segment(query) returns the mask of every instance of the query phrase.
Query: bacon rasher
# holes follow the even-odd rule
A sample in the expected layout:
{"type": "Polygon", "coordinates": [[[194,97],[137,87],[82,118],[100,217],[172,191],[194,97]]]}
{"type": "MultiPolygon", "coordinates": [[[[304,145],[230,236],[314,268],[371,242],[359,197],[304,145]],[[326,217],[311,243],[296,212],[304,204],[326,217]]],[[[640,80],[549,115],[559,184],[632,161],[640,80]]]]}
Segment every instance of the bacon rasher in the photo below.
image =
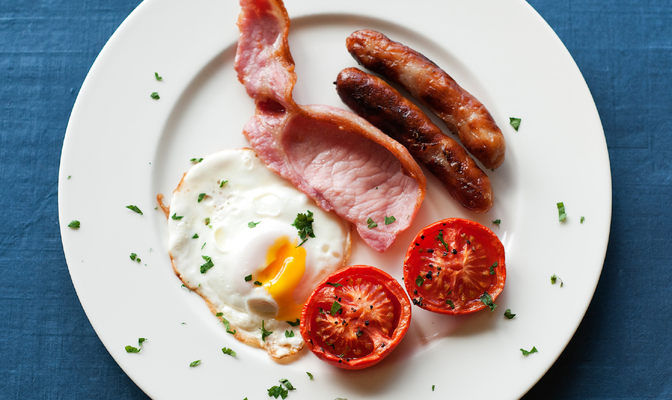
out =
{"type": "Polygon", "coordinates": [[[380,252],[385,251],[394,241],[398,234],[410,226],[425,196],[426,182],[424,174],[405,147],[393,140],[362,118],[351,112],[325,105],[299,105],[291,98],[296,77],[287,39],[290,23],[287,12],[281,0],[240,0],[242,11],[238,20],[240,32],[235,65],[239,80],[256,103],[256,113],[244,127],[244,133],[252,146],[267,167],[288,180],[325,210],[334,212],[354,224],[361,238],[370,246],[380,252]],[[395,221],[386,225],[384,217],[394,217],[395,221]],[[371,221],[378,225],[371,228],[371,221]]]}

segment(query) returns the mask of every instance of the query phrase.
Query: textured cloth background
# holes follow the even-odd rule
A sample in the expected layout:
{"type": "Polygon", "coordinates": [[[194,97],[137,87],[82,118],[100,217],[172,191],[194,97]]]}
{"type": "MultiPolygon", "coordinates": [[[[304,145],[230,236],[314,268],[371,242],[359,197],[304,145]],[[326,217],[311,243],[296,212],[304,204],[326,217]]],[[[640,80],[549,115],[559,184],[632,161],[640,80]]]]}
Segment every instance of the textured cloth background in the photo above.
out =
{"type": "MultiPolygon", "coordinates": [[[[672,62],[672,2],[666,0],[528,0],[549,23],[573,55],[592,92],[604,126],[613,176],[613,212],[611,236],[603,272],[594,298],[579,329],[560,359],[524,399],[567,399],[578,398],[623,399],[672,399],[672,289],[672,207],[672,62]]],[[[90,326],[73,288],[63,254],[58,225],[57,182],[60,153],[68,119],[76,97],[88,71],[102,47],[140,0],[0,0],[0,207],[3,215],[0,232],[0,399],[142,399],[147,398],[114,362],[90,326]]]]}

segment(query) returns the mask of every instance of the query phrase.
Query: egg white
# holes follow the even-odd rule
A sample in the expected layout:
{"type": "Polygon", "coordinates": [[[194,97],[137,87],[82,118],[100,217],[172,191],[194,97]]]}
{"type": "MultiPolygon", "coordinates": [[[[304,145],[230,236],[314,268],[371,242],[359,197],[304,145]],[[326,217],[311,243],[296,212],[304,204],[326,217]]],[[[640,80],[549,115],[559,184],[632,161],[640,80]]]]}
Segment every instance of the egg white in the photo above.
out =
{"type": "Polygon", "coordinates": [[[305,271],[293,293],[294,301],[303,304],[316,285],[328,275],[344,266],[350,252],[350,225],[334,214],[323,211],[315,203],[285,180],[267,169],[251,149],[224,150],[206,157],[187,172],[172,196],[168,221],[169,249],[174,271],[187,287],[201,295],[214,313],[228,322],[238,340],[265,348],[272,357],[280,358],[297,353],[305,345],[297,328],[275,317],[279,304],[265,288],[244,279],[249,275],[256,276],[265,265],[268,249],[283,235],[291,243],[301,243],[296,226],[292,226],[299,213],[313,212],[315,238],[309,238],[302,246],[306,251],[305,271]],[[262,338],[262,320],[265,330],[273,333],[262,338]],[[285,331],[294,332],[293,337],[286,337],[285,331]],[[202,264],[207,270],[201,273],[202,264]]]}

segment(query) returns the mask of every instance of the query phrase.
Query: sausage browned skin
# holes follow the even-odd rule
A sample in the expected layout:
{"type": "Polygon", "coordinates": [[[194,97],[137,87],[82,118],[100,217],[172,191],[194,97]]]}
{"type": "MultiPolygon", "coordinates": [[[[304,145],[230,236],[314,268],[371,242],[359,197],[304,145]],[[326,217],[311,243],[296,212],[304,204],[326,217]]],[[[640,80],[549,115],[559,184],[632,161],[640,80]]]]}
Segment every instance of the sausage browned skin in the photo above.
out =
{"type": "Polygon", "coordinates": [[[337,92],[344,103],[359,115],[407,148],[412,155],[426,166],[441,182],[452,196],[464,207],[470,210],[481,213],[488,211],[493,206],[493,195],[489,179],[476,163],[457,142],[442,132],[418,107],[381,79],[354,68],[347,68],[339,73],[336,83],[337,92]]]}
{"type": "Polygon", "coordinates": [[[373,71],[402,86],[422,103],[444,120],[450,130],[457,134],[465,148],[487,168],[492,169],[499,167],[505,160],[505,142],[501,131],[483,104],[456,83],[449,75],[430,60],[418,52],[397,42],[392,41],[381,33],[371,30],[359,30],[350,35],[346,41],[347,49],[360,64],[373,71]]]}

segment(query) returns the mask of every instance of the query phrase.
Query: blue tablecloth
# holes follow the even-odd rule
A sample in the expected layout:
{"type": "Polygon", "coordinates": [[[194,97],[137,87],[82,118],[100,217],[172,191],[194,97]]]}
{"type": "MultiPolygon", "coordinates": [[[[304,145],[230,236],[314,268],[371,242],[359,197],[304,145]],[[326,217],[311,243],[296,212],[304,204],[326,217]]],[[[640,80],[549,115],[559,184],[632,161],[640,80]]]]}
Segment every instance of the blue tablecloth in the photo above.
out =
{"type": "MultiPolygon", "coordinates": [[[[580,68],[593,95],[604,126],[613,176],[613,212],[611,236],[603,271],[595,296],[580,327],[561,357],[525,398],[599,398],[603,399],[672,398],[672,308],[670,298],[672,278],[672,206],[672,62],[672,2],[668,0],[528,0],[564,42],[580,68]]],[[[0,208],[4,216],[0,231],[0,398],[81,399],[141,399],[146,397],[116,364],[99,340],[83,312],[70,279],[60,240],[57,205],[57,180],[61,146],[75,98],[96,55],[126,16],[136,7],[140,0],[69,1],[65,0],[0,0],[0,208]]]]}

